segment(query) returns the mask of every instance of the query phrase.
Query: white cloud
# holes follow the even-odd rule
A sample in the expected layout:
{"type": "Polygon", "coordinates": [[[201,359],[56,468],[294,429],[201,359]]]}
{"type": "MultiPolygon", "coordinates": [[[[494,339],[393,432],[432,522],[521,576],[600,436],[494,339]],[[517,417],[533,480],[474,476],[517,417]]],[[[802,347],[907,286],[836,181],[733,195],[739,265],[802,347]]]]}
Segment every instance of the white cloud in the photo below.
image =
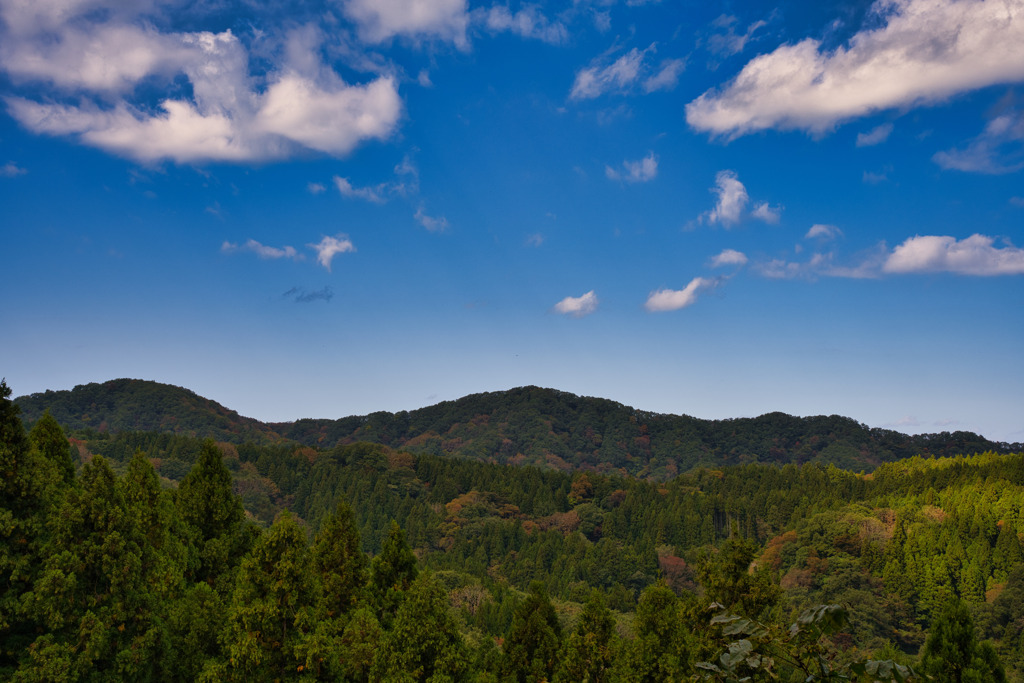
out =
{"type": "Polygon", "coordinates": [[[862,177],[862,181],[869,184],[878,184],[887,180],[887,174],[884,172],[880,173],[876,173],[868,171],[864,171],[862,177]]]}
{"type": "Polygon", "coordinates": [[[326,191],[326,187],[323,184],[314,182],[309,182],[307,185],[307,189],[310,194],[317,195],[321,194],[326,191]]]}
{"type": "Polygon", "coordinates": [[[814,224],[805,235],[805,239],[814,239],[831,240],[842,236],[842,232],[837,226],[826,224],[814,224]]]}
{"type": "Polygon", "coordinates": [[[674,89],[678,83],[679,77],[685,68],[685,60],[681,59],[667,59],[662,61],[658,71],[646,79],[643,84],[644,91],[648,93],[663,90],[669,91],[674,89]]]}
{"type": "Polygon", "coordinates": [[[945,169],[992,174],[1001,174],[1015,172],[1024,168],[1024,112],[1010,111],[1001,113],[990,120],[981,134],[969,142],[966,148],[937,152],[932,159],[945,169]]]}
{"type": "Polygon", "coordinates": [[[720,267],[733,265],[738,266],[745,265],[748,261],[747,256],[741,252],[731,249],[726,249],[711,259],[711,267],[720,267]]]}
{"type": "Polygon", "coordinates": [[[444,216],[436,217],[432,217],[426,214],[423,206],[419,206],[414,216],[415,220],[424,228],[431,232],[444,232],[448,227],[448,221],[444,216]]]}
{"type": "Polygon", "coordinates": [[[751,213],[753,217],[770,224],[778,224],[780,220],[782,210],[781,206],[772,207],[766,202],[757,203],[751,213]]]}
{"type": "Polygon", "coordinates": [[[347,235],[340,234],[336,236],[324,236],[319,243],[306,245],[317,251],[317,259],[318,263],[330,271],[333,257],[338,254],[354,252],[356,250],[353,244],[347,235]]]}
{"type": "Polygon", "coordinates": [[[396,36],[406,36],[415,39],[428,38],[451,42],[462,49],[469,48],[466,34],[469,18],[466,0],[344,0],[343,9],[346,16],[357,24],[360,38],[366,42],[379,43],[396,36]]]}
{"type": "MultiPolygon", "coordinates": [[[[54,1],[0,4],[7,27],[0,36],[0,68],[16,81],[30,81],[44,85],[38,100],[6,97],[8,112],[30,131],[43,134],[73,136],[83,143],[148,164],[167,159],[181,163],[212,161],[242,162],[282,159],[310,150],[341,157],[365,140],[387,138],[395,130],[403,110],[395,78],[383,75],[365,84],[347,84],[320,60],[320,34],[314,29],[298,29],[281,38],[285,45],[269,67],[263,60],[250,65],[249,48],[230,30],[221,32],[161,33],[144,13],[157,8],[140,1],[110,7],[98,2],[54,1]],[[148,91],[163,89],[168,95],[154,107],[141,104],[135,93],[144,82],[148,91]],[[182,76],[190,87],[182,89],[182,76]]],[[[252,41],[269,39],[259,33],[252,41]]]]}
{"type": "Polygon", "coordinates": [[[556,312],[574,317],[582,317],[593,313],[598,307],[599,301],[594,291],[592,290],[579,297],[567,297],[555,304],[554,309],[556,312]]]}
{"type": "MultiPolygon", "coordinates": [[[[820,275],[831,275],[840,276],[840,272],[832,269],[833,254],[814,253],[807,262],[789,262],[782,259],[775,259],[759,263],[754,266],[754,270],[764,277],[771,279],[787,279],[806,278],[813,279],[820,275]]],[[[857,277],[847,273],[846,277],[857,277]]]]}
{"type": "Polygon", "coordinates": [[[629,90],[639,79],[647,52],[655,50],[655,44],[642,51],[634,48],[606,66],[597,65],[604,59],[600,58],[591,65],[577,72],[570,94],[570,99],[580,100],[596,98],[608,92],[629,90]]]}
{"type": "Polygon", "coordinates": [[[643,182],[647,182],[654,179],[657,175],[658,165],[658,159],[654,153],[650,152],[647,156],[642,159],[634,161],[623,161],[623,168],[621,172],[609,166],[605,169],[606,177],[612,180],[620,180],[631,183],[643,182]]]}
{"type": "Polygon", "coordinates": [[[856,140],[856,147],[872,146],[880,144],[888,139],[894,128],[894,124],[887,122],[880,125],[865,133],[858,133],[856,140]]]}
{"type": "Polygon", "coordinates": [[[734,225],[740,221],[743,212],[749,200],[749,196],[743,184],[739,181],[736,172],[729,170],[722,170],[716,176],[716,187],[711,189],[719,197],[715,207],[703,215],[711,223],[720,223],[726,226],[734,225]]]}
{"type": "Polygon", "coordinates": [[[347,178],[343,178],[338,176],[334,176],[333,181],[341,195],[347,198],[357,198],[380,204],[385,202],[384,192],[386,191],[386,184],[381,184],[374,187],[367,187],[357,188],[353,186],[347,178]]]}
{"type": "Polygon", "coordinates": [[[302,260],[303,256],[297,252],[295,248],[290,246],[286,246],[279,248],[264,245],[253,239],[249,239],[242,245],[225,241],[221,247],[221,251],[225,253],[232,253],[240,251],[248,251],[254,253],[261,259],[277,259],[286,258],[294,260],[302,260]]]}
{"type": "Polygon", "coordinates": [[[539,247],[543,245],[545,238],[543,234],[539,233],[535,233],[528,235],[525,242],[526,246],[535,247],[539,247]]]}
{"type": "Polygon", "coordinates": [[[474,11],[474,15],[491,33],[510,32],[528,39],[535,39],[548,43],[558,45],[568,41],[569,34],[565,25],[558,21],[552,22],[540,12],[536,6],[527,6],[514,13],[507,6],[495,5],[488,10],[480,9],[474,11]]]}
{"type": "Polygon", "coordinates": [[[1010,204],[1019,207],[1024,207],[1024,197],[1020,197],[1014,196],[1009,199],[1010,204]]]}
{"type": "Polygon", "coordinates": [[[1002,247],[994,247],[994,238],[978,234],[959,241],[950,236],[916,236],[895,247],[882,266],[882,270],[887,273],[947,272],[966,275],[987,276],[1024,274],[1024,249],[1015,247],[1008,243],[1002,247]]]}
{"type": "Polygon", "coordinates": [[[26,174],[27,170],[18,166],[15,162],[12,161],[0,166],[0,177],[5,177],[12,178],[21,175],[26,174]]]}
{"type": "Polygon", "coordinates": [[[682,290],[661,289],[650,293],[644,307],[651,312],[662,312],[676,310],[687,307],[696,302],[698,291],[715,286],[718,281],[711,279],[696,277],[682,290]]]}
{"type": "Polygon", "coordinates": [[[751,60],[734,79],[718,90],[709,90],[686,106],[687,122],[696,129],[732,138],[762,129],[803,129],[820,135],[842,121],[887,109],[934,103],[961,92],[1024,79],[1024,0],[879,0],[873,5],[872,18],[846,45],[827,52],[819,40],[808,38],[796,44],[787,44],[751,60]]]}

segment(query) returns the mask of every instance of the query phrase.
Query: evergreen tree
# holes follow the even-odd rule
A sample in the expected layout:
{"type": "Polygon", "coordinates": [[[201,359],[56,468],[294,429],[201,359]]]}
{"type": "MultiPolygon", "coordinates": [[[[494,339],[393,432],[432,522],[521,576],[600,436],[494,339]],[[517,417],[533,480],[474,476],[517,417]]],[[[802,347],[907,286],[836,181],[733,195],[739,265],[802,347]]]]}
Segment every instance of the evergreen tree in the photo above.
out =
{"type": "Polygon", "coordinates": [[[594,589],[585,604],[577,624],[562,648],[559,668],[554,680],[558,683],[602,683],[608,680],[612,661],[612,639],[614,631],[614,619],[611,612],[606,606],[601,592],[594,589]]]}
{"type": "Polygon", "coordinates": [[[973,621],[965,604],[957,600],[948,603],[933,623],[922,653],[922,671],[929,674],[936,683],[1002,683],[1006,681],[1005,672],[992,646],[988,642],[979,643],[976,638],[973,621]]]}
{"type": "Polygon", "coordinates": [[[515,613],[511,629],[505,642],[503,669],[504,675],[522,683],[531,683],[550,680],[558,664],[558,654],[561,638],[561,627],[557,615],[541,582],[532,582],[527,598],[515,613]]]}
{"type": "Polygon", "coordinates": [[[670,680],[680,680],[688,670],[689,650],[682,624],[679,601],[673,592],[661,582],[644,589],[639,601],[633,625],[634,639],[624,644],[624,650],[616,668],[620,671],[622,680],[653,683],[670,680]]]}
{"type": "Polygon", "coordinates": [[[394,615],[397,611],[405,592],[416,578],[418,574],[416,558],[409,547],[402,529],[392,519],[380,552],[371,562],[371,588],[382,626],[388,628],[394,615]]]}
{"type": "Polygon", "coordinates": [[[324,610],[328,617],[333,617],[346,613],[356,605],[365,587],[368,561],[360,546],[360,537],[351,508],[343,500],[338,502],[335,512],[322,525],[313,543],[312,552],[313,565],[319,574],[322,582],[324,610]]]}
{"type": "Polygon", "coordinates": [[[33,448],[41,455],[54,464],[64,484],[70,484],[75,479],[75,468],[71,452],[71,446],[61,426],[47,409],[32,428],[29,434],[29,440],[33,448]]]}
{"type": "Polygon", "coordinates": [[[379,680],[398,681],[460,681],[467,673],[468,657],[460,634],[450,611],[446,594],[439,583],[428,573],[423,573],[411,584],[396,614],[392,628],[375,658],[374,670],[379,680]]]}

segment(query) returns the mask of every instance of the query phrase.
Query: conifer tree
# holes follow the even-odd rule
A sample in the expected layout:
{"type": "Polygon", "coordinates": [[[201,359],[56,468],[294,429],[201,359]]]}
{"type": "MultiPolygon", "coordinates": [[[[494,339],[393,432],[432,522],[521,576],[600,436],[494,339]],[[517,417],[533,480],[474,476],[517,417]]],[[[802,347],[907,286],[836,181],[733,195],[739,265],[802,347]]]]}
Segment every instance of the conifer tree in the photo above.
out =
{"type": "Polygon", "coordinates": [[[341,499],[332,515],[323,523],[313,543],[312,552],[313,566],[319,574],[322,582],[324,611],[329,618],[346,613],[356,605],[365,587],[368,561],[360,546],[360,537],[352,511],[348,504],[341,499]]]}
{"type": "Polygon", "coordinates": [[[688,669],[689,651],[683,629],[678,598],[663,582],[647,587],[640,596],[634,621],[634,639],[624,645],[624,650],[617,667],[624,680],[652,683],[669,680],[680,680],[688,669]]]}
{"type": "Polygon", "coordinates": [[[404,594],[418,575],[416,558],[407,544],[404,533],[397,523],[392,519],[380,552],[371,562],[371,587],[373,600],[376,605],[381,623],[386,628],[390,627],[391,621],[401,603],[404,594]]]}
{"type": "Polygon", "coordinates": [[[1003,667],[991,645],[987,642],[979,643],[975,634],[973,621],[965,604],[957,600],[947,604],[933,623],[922,653],[922,670],[936,683],[1004,683],[1006,679],[1003,667]]]}
{"type": "Polygon", "coordinates": [[[554,680],[558,683],[602,683],[609,680],[610,670],[612,662],[612,640],[614,629],[614,619],[611,612],[607,607],[600,591],[593,590],[585,605],[575,628],[566,641],[561,652],[559,668],[554,680]]]}
{"type": "Polygon", "coordinates": [[[73,482],[75,475],[75,468],[71,454],[71,446],[61,426],[47,409],[32,428],[29,434],[29,440],[33,448],[41,455],[54,464],[63,482],[68,485],[73,482]]]}
{"type": "Polygon", "coordinates": [[[522,683],[531,683],[550,680],[558,664],[558,653],[561,640],[561,627],[557,615],[542,583],[536,581],[531,584],[527,598],[517,610],[505,645],[502,670],[505,676],[522,683]]]}

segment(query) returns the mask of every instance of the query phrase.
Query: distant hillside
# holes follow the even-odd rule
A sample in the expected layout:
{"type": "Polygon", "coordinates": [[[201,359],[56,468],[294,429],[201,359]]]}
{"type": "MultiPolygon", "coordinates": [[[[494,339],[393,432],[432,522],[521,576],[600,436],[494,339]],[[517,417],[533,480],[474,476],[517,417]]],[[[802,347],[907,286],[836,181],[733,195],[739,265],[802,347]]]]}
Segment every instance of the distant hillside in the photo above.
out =
{"type": "Polygon", "coordinates": [[[80,386],[71,391],[47,392],[15,399],[30,424],[47,408],[69,431],[86,428],[102,431],[155,431],[213,438],[234,443],[288,440],[323,449],[359,441],[379,443],[398,449],[505,464],[530,465],[565,471],[580,469],[665,479],[700,465],[716,467],[751,462],[798,463],[816,461],[851,470],[871,470],[883,463],[917,455],[949,456],[989,451],[1004,453],[1022,450],[1022,444],[999,444],[969,432],[909,436],[895,431],[871,428],[839,415],[801,418],[773,412],[756,418],[713,420],[646,412],[605,399],[584,397],[549,389],[530,387],[473,395],[412,411],[268,424],[246,418],[186,389],[142,380],[118,380],[80,386]]]}
{"type": "Polygon", "coordinates": [[[606,399],[582,397],[550,389],[523,387],[506,391],[476,394],[410,412],[380,413],[334,420],[303,420],[269,425],[285,437],[312,446],[325,447],[364,440],[417,452],[450,455],[498,463],[527,464],[564,470],[589,469],[665,479],[699,465],[718,466],[752,462],[797,463],[818,461],[853,470],[871,470],[883,463],[917,455],[948,456],[988,451],[1015,452],[1022,445],[994,443],[970,431],[912,436],[890,430],[874,429],[842,416],[795,417],[777,412],[754,418],[711,420],[641,411],[606,399]]]}
{"type": "Polygon", "coordinates": [[[151,381],[131,379],[118,379],[100,383],[80,385],[69,391],[48,391],[20,397],[14,400],[21,408],[23,421],[28,425],[34,423],[46,409],[69,431],[88,429],[104,432],[143,431],[160,432],[201,437],[211,437],[217,440],[239,443],[247,441],[261,442],[278,441],[282,438],[260,421],[241,416],[236,412],[184,388],[151,381]]]}

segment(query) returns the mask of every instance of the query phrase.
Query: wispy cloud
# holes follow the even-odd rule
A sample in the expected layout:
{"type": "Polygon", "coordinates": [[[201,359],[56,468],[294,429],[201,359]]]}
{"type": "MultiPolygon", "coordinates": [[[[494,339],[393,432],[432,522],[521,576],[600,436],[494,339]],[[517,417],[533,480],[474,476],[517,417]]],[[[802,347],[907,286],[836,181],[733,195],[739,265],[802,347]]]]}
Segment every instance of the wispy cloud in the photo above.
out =
{"type": "Polygon", "coordinates": [[[596,311],[599,304],[599,301],[594,291],[594,289],[578,297],[574,297],[568,296],[555,304],[554,310],[558,313],[575,317],[582,317],[590,314],[596,311]]]}
{"type": "Polygon", "coordinates": [[[347,235],[340,234],[335,236],[324,236],[319,243],[311,244],[306,245],[317,251],[317,262],[330,272],[333,258],[338,254],[348,253],[356,251],[355,246],[347,235]]]}
{"type": "Polygon", "coordinates": [[[868,171],[863,171],[862,180],[865,183],[875,185],[883,182],[888,179],[886,172],[876,173],[868,171]]]}
{"type": "Polygon", "coordinates": [[[712,258],[710,264],[714,268],[726,266],[744,266],[748,261],[747,255],[739,251],[731,249],[725,249],[717,255],[712,258]]]}
{"type": "Polygon", "coordinates": [[[380,43],[397,36],[409,38],[416,41],[435,40],[450,42],[463,49],[469,48],[466,32],[470,19],[466,0],[342,0],[343,13],[357,24],[359,37],[365,42],[380,43]]]}
{"type": "Polygon", "coordinates": [[[0,166],[0,177],[11,178],[28,173],[26,169],[20,167],[12,161],[0,166]]]}
{"type": "Polygon", "coordinates": [[[570,100],[580,100],[593,99],[609,93],[629,93],[639,86],[643,92],[648,93],[664,90],[671,90],[677,85],[679,77],[685,67],[685,61],[681,59],[663,59],[655,69],[648,61],[648,57],[656,52],[657,44],[653,43],[643,50],[633,48],[624,54],[609,62],[609,52],[592,61],[590,65],[577,71],[569,96],[570,100]]]}
{"type": "Polygon", "coordinates": [[[719,57],[728,57],[742,52],[756,31],[766,26],[767,22],[760,20],[751,23],[741,35],[736,32],[737,18],[730,15],[722,15],[712,23],[719,31],[711,35],[707,41],[708,50],[713,54],[719,57]]]}
{"type": "Polygon", "coordinates": [[[283,294],[283,298],[290,298],[296,303],[310,303],[316,301],[320,301],[329,302],[334,296],[333,290],[330,286],[326,286],[319,290],[310,291],[300,287],[294,287],[283,294]]]}
{"type": "Polygon", "coordinates": [[[842,236],[842,232],[837,226],[826,224],[814,224],[805,235],[805,239],[812,239],[829,240],[836,239],[842,236]]]}
{"type": "Polygon", "coordinates": [[[662,312],[678,310],[693,305],[697,300],[698,291],[714,287],[720,282],[716,279],[697,277],[689,282],[682,290],[660,289],[650,293],[645,303],[645,308],[651,312],[662,312]]]}
{"type": "Polygon", "coordinates": [[[685,68],[685,60],[681,59],[666,59],[661,62],[657,71],[643,81],[643,90],[647,93],[651,93],[657,91],[671,91],[678,85],[679,77],[685,68]]]}
{"type": "Polygon", "coordinates": [[[443,216],[433,217],[427,214],[423,206],[419,206],[414,216],[415,220],[424,228],[431,232],[445,232],[449,226],[447,219],[443,216]]]}
{"type": "Polygon", "coordinates": [[[658,160],[655,153],[651,152],[642,159],[634,161],[623,161],[621,171],[610,166],[605,167],[606,177],[612,180],[630,182],[628,183],[647,182],[657,177],[658,165],[658,160]]]}
{"type": "Polygon", "coordinates": [[[535,247],[539,247],[543,245],[545,238],[543,234],[539,233],[533,233],[528,235],[525,241],[526,246],[535,247]]]}
{"type": "Polygon", "coordinates": [[[323,184],[314,182],[307,183],[307,190],[310,194],[317,195],[321,194],[326,191],[326,187],[323,184]]]}
{"type": "Polygon", "coordinates": [[[542,14],[536,6],[525,6],[513,13],[508,6],[495,5],[487,9],[481,8],[473,11],[474,20],[486,27],[492,33],[510,32],[528,39],[534,39],[556,45],[568,42],[569,31],[561,21],[552,21],[542,14]]]}
{"type": "Polygon", "coordinates": [[[770,224],[778,224],[780,220],[782,211],[782,206],[771,207],[768,202],[759,202],[751,212],[751,216],[770,224]]]}
{"type": "Polygon", "coordinates": [[[830,51],[818,39],[808,38],[794,44],[786,44],[751,60],[735,78],[719,89],[706,92],[686,106],[686,120],[695,129],[730,138],[765,129],[800,129],[822,135],[840,122],[882,110],[937,102],[959,93],[1024,79],[1024,23],[1021,19],[1019,2],[964,2],[957,0],[887,0],[873,4],[872,15],[847,44],[830,51]]]}
{"type": "Polygon", "coordinates": [[[865,133],[858,133],[856,141],[856,147],[874,146],[886,141],[891,134],[894,128],[894,124],[887,122],[880,125],[865,133]]]}
{"type": "Polygon", "coordinates": [[[944,169],[991,174],[1002,174],[1015,172],[1024,169],[1024,112],[1015,110],[1001,112],[988,122],[983,132],[972,140],[963,149],[953,149],[937,152],[932,159],[944,169]]]}
{"type": "Polygon", "coordinates": [[[333,181],[340,194],[344,197],[363,199],[371,202],[380,204],[385,202],[384,193],[387,187],[385,183],[372,187],[354,187],[347,178],[334,176],[333,181]]]}
{"type": "Polygon", "coordinates": [[[298,261],[303,259],[303,255],[297,252],[293,246],[273,247],[265,245],[253,239],[249,239],[245,243],[239,244],[226,241],[221,244],[221,251],[225,253],[232,253],[243,251],[254,253],[261,259],[280,259],[284,258],[298,261]]]}
{"type": "Polygon", "coordinates": [[[916,236],[895,247],[884,263],[882,270],[887,273],[947,272],[965,275],[987,276],[1024,274],[1024,249],[1015,247],[1007,241],[1003,247],[996,247],[994,238],[977,234],[961,240],[948,236],[916,236]]]}

